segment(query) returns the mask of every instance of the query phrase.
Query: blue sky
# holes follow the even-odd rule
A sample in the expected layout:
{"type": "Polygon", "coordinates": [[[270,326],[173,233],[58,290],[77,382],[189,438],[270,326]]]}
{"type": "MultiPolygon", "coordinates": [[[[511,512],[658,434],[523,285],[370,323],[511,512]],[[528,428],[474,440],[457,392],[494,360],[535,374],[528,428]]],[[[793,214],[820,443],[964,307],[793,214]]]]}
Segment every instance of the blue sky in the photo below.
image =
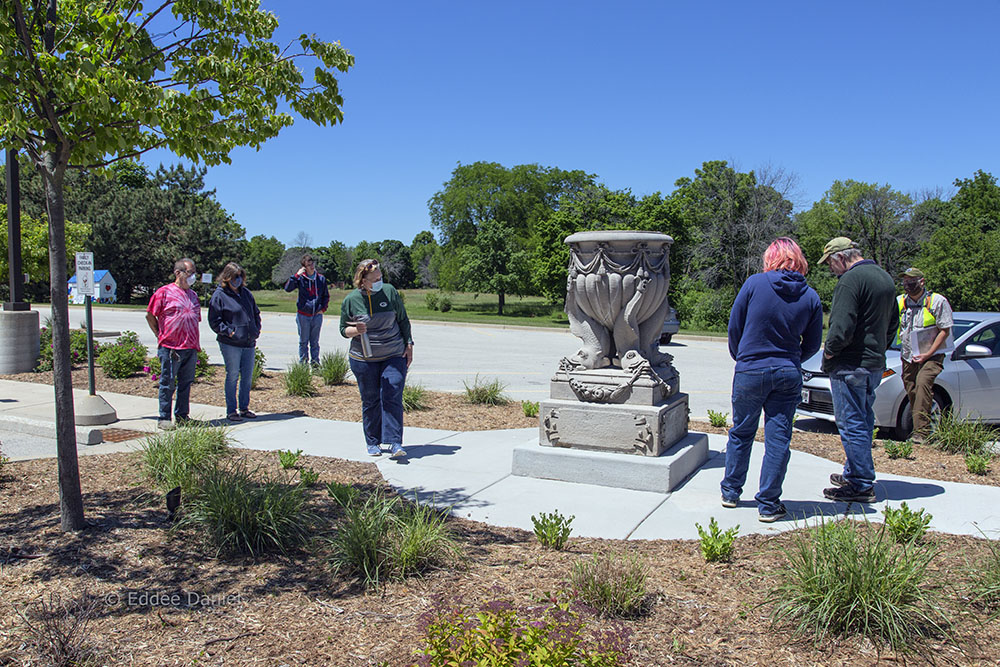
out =
{"type": "MultiPolygon", "coordinates": [[[[953,181],[982,169],[1000,176],[998,51],[995,32],[1000,22],[1000,2],[844,1],[673,2],[505,1],[317,2],[313,0],[263,0],[264,7],[278,14],[282,42],[304,31],[341,43],[356,57],[356,66],[341,78],[345,123],[323,129],[301,119],[258,151],[241,149],[232,154],[233,164],[210,168],[207,179],[222,205],[253,235],[273,235],[287,244],[302,230],[317,244],[393,238],[409,243],[417,232],[430,228],[427,203],[459,162],[494,161],[507,166],[530,163],[589,171],[609,187],[641,194],[673,191],[676,178],[691,175],[705,160],[724,159],[747,171],[768,164],[798,175],[797,208],[808,208],[837,179],[886,183],[906,193],[940,186],[950,193],[953,181]]],[[[170,154],[147,155],[147,163],[176,162],[170,154]]]]}

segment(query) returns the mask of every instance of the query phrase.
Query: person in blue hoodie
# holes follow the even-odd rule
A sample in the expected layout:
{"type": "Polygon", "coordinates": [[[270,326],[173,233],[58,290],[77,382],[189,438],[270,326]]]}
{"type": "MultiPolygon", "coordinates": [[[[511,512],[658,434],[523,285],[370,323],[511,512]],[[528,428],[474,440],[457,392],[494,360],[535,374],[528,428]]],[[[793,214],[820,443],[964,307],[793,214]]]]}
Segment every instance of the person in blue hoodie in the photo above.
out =
{"type": "Polygon", "coordinates": [[[305,363],[311,361],[314,366],[319,365],[320,355],[319,340],[324,314],[328,307],[330,296],[327,282],[324,275],[316,270],[314,258],[307,252],[300,260],[301,268],[287,280],[284,288],[287,293],[298,288],[296,321],[299,335],[299,352],[300,362],[305,363]]]}
{"type": "Polygon", "coordinates": [[[246,272],[237,264],[231,261],[223,269],[218,280],[219,284],[210,300],[208,314],[209,327],[216,333],[225,365],[226,375],[224,389],[228,421],[235,422],[255,418],[255,414],[248,408],[255,358],[256,341],[261,331],[261,316],[252,293],[244,285],[246,272]],[[237,383],[240,387],[237,401],[237,383]]]}
{"type": "Polygon", "coordinates": [[[801,395],[801,362],[819,351],[822,335],[822,308],[818,294],[804,281],[809,267],[798,245],[791,239],[782,236],[770,244],[763,256],[764,272],[750,276],[742,286],[732,308],[728,326],[728,339],[730,354],[736,362],[732,394],[733,422],[727,445],[725,476],[721,483],[722,505],[728,508],[737,507],[747,474],[752,447],[762,409],[765,417],[764,455],[756,499],[760,521],[769,523],[783,518],[788,512],[780,500],[782,486],[789,459],[793,417],[801,395]]]}

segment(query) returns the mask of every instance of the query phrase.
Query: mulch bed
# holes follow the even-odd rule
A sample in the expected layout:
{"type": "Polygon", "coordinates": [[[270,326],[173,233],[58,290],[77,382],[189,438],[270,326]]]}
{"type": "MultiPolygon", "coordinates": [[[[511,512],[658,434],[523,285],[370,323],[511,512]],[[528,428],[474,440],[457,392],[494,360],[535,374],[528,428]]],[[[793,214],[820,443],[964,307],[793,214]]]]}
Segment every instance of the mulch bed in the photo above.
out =
{"type": "MultiPolygon", "coordinates": [[[[993,664],[1000,646],[1000,624],[970,611],[961,593],[969,563],[982,563],[988,552],[983,539],[933,534],[927,538],[941,551],[932,575],[947,582],[945,603],[958,627],[954,641],[933,641],[909,656],[899,656],[856,635],[816,644],[771,625],[766,597],[784,564],[783,551],[793,534],[741,536],[732,563],[705,564],[695,541],[663,540],[628,542],[573,538],[562,553],[541,548],[530,533],[453,518],[449,523],[466,551],[460,566],[389,584],[376,593],[365,593],[354,581],[335,575],[324,563],[322,545],[314,553],[257,559],[216,559],[192,532],[170,532],[162,495],[150,491],[133,454],[81,456],[82,489],[90,528],[75,535],[60,531],[55,460],[15,462],[4,467],[0,482],[0,592],[5,610],[0,614],[0,664],[40,664],[30,636],[16,610],[24,612],[52,596],[92,600],[93,616],[86,628],[87,641],[99,652],[96,664],[165,665],[380,665],[394,667],[413,664],[422,636],[421,616],[439,604],[468,603],[477,607],[497,598],[527,608],[552,591],[564,590],[574,562],[607,548],[639,553],[649,566],[649,611],[643,617],[614,623],[585,615],[590,627],[619,627],[630,633],[628,665],[722,665],[993,664]]],[[[324,482],[337,481],[390,492],[373,464],[304,456],[300,464],[316,469],[324,482]]],[[[311,503],[331,531],[342,512],[318,485],[311,492],[311,503]]],[[[281,475],[274,455],[241,450],[233,454],[281,475]]]]}

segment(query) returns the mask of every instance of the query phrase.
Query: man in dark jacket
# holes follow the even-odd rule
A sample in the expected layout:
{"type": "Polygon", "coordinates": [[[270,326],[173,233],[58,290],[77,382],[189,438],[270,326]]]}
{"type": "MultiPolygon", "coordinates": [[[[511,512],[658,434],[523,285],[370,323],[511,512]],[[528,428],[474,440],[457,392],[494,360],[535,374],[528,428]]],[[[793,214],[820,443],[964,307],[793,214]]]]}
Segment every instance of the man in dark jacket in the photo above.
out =
{"type": "Polygon", "coordinates": [[[319,340],[324,314],[328,307],[330,296],[325,276],[316,270],[313,257],[308,252],[301,257],[301,267],[296,274],[290,277],[283,288],[288,292],[298,288],[297,311],[297,323],[299,338],[299,360],[304,363],[311,360],[314,365],[318,365],[320,357],[319,340]]]}
{"type": "Polygon", "coordinates": [[[892,278],[872,260],[864,259],[854,242],[845,237],[836,237],[826,244],[820,263],[827,263],[839,280],[833,295],[827,336],[824,348],[823,370],[829,373],[835,417],[846,456],[843,474],[834,473],[829,478],[834,487],[823,491],[825,498],[837,501],[867,503],[875,502],[874,483],[875,473],[872,455],[874,420],[873,406],[875,394],[885,368],[885,351],[895,337],[899,321],[895,300],[895,287],[892,278]]]}

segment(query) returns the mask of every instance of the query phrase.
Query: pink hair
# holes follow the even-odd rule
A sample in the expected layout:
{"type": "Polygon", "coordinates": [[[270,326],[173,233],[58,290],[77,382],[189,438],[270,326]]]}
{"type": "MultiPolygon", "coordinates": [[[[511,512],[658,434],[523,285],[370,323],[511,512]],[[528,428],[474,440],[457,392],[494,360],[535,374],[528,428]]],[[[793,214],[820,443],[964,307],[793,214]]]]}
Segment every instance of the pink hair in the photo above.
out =
{"type": "Polygon", "coordinates": [[[783,269],[797,272],[803,275],[808,273],[808,263],[797,243],[788,237],[780,237],[771,243],[763,255],[764,272],[783,269]]]}

